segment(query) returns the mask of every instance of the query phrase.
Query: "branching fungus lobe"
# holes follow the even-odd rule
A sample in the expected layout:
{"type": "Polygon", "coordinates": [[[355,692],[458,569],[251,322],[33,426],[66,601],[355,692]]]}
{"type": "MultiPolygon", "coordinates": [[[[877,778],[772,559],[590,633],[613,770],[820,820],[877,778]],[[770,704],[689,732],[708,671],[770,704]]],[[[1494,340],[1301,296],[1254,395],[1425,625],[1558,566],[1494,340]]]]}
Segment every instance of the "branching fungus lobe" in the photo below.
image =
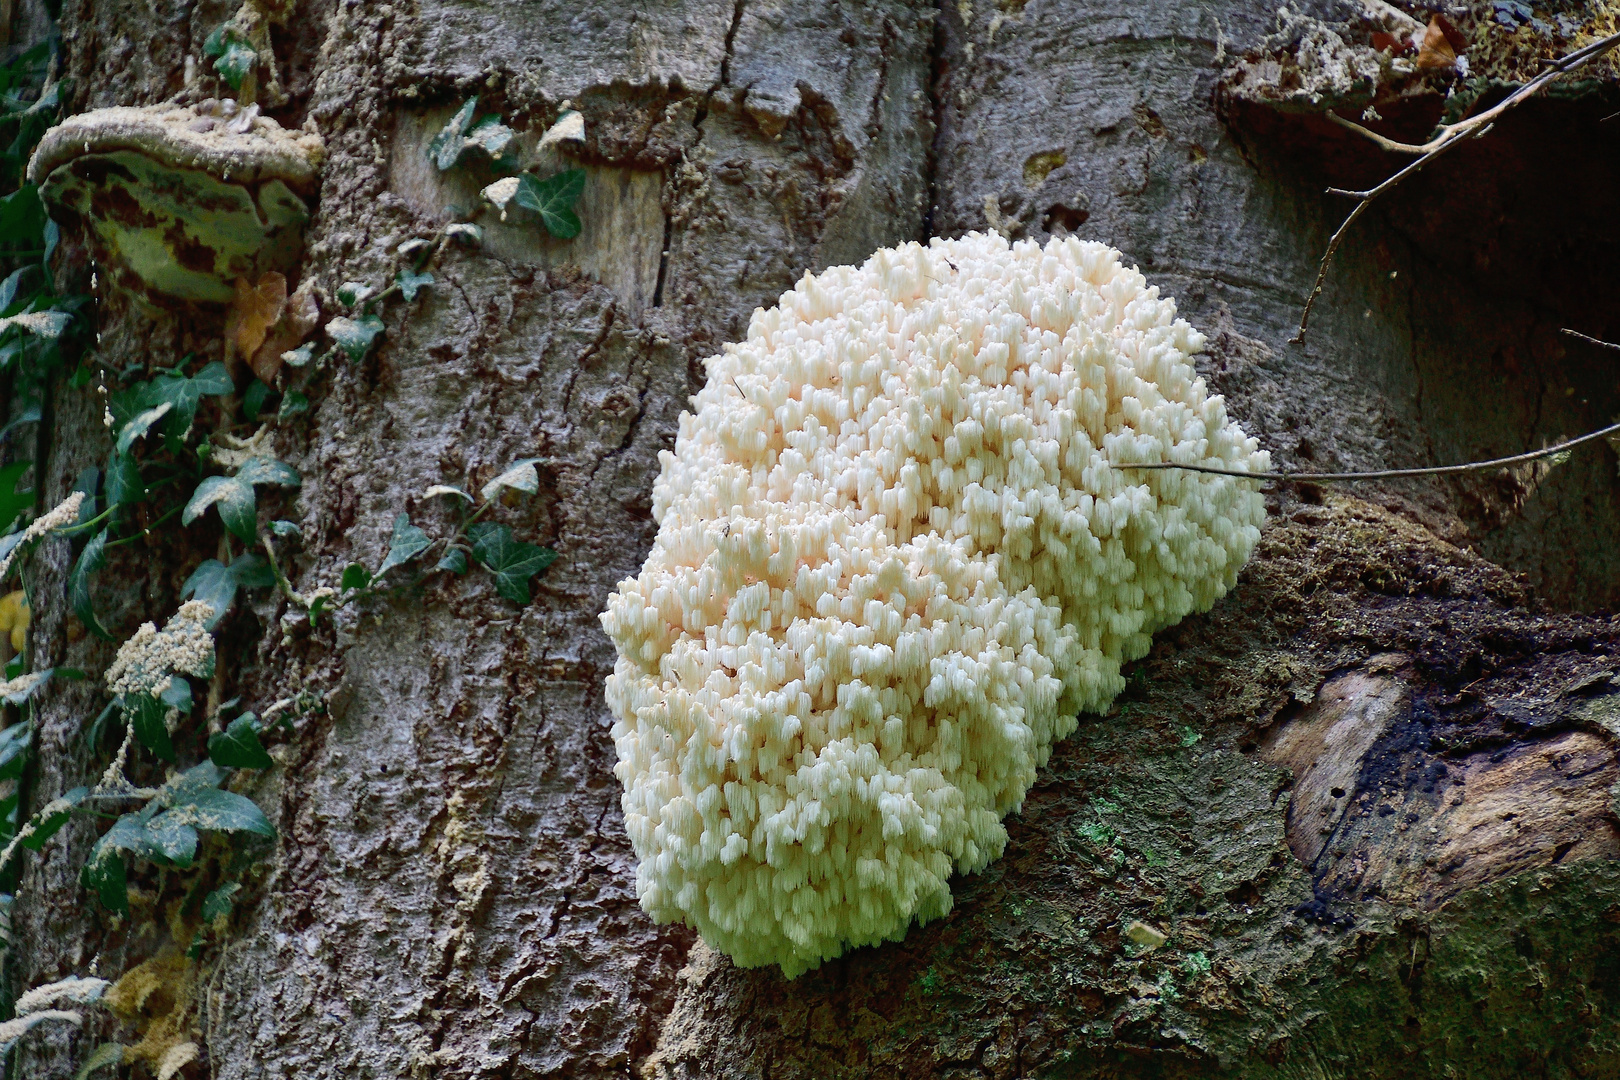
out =
{"type": "Polygon", "coordinates": [[[1075,730],[1077,712],[1105,708],[1124,687],[1120,665],[1147,652],[1152,632],[1213,604],[1232,584],[1257,541],[1265,510],[1256,483],[1228,477],[1120,470],[1120,463],[1168,460],[1264,470],[1269,457],[1229,419],[1188,362],[1204,341],[1114,249],[1069,238],[1039,245],[977,234],[877,252],[864,264],[807,276],[773,308],[755,312],[746,340],[717,355],[653,487],[658,536],[639,577],[622,582],[602,618],[620,656],[607,684],[627,828],[638,858],[641,904],[660,921],[685,920],[743,967],[778,963],[790,977],[852,947],[901,937],[909,924],[950,910],[950,873],[976,871],[1001,854],[1008,838],[1000,819],[1018,808],[1055,742],[1075,730]]]}

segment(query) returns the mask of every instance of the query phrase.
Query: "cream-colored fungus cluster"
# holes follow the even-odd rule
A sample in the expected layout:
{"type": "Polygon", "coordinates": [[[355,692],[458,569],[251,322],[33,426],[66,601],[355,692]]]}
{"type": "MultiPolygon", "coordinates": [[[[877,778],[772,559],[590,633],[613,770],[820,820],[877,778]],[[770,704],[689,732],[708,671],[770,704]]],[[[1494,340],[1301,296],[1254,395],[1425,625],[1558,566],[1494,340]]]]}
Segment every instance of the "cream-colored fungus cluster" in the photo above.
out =
{"type": "Polygon", "coordinates": [[[1255,482],[1172,470],[1128,470],[1121,463],[1171,461],[1262,471],[1269,459],[1229,418],[1187,361],[1204,341],[1113,248],[1069,238],[1040,245],[976,234],[878,252],[862,265],[805,277],[774,309],[756,311],[746,339],[707,361],[708,377],[653,488],[658,537],[639,577],[622,582],[602,618],[620,656],[606,687],[642,904],[659,921],[684,920],[743,967],[776,963],[791,977],[853,946],[900,938],[910,922],[950,910],[949,874],[979,870],[1004,850],[1003,816],[1017,809],[1054,742],[1076,729],[1076,712],[1103,708],[1122,690],[1121,663],[1146,653],[1152,633],[1223,596],[1256,543],[1265,510],[1255,482]]]}

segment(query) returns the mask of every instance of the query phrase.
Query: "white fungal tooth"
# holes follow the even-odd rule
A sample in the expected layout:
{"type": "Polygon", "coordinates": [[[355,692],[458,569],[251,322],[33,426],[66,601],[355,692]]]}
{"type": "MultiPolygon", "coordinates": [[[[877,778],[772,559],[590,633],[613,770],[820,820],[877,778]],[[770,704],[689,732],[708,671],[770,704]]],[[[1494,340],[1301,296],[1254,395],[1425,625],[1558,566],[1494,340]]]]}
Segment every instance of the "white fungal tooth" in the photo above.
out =
{"type": "Polygon", "coordinates": [[[1204,341],[1116,250],[1074,238],[1012,245],[992,233],[878,251],[864,264],[806,276],[771,309],[755,311],[746,339],[707,361],[708,376],[652,489],[658,536],[639,576],[622,582],[601,618],[620,655],[606,688],[641,905],[660,921],[686,921],[741,966],[777,964],[791,977],[853,947],[901,938],[909,925],[950,911],[949,875],[979,870],[1001,854],[1008,837],[1000,819],[1019,807],[1055,742],[1075,730],[1078,712],[1104,709],[1124,687],[1121,665],[1146,653],[1152,633],[1212,604],[1230,588],[1257,541],[1265,505],[1253,482],[1191,472],[1131,470],[1126,463],[1170,460],[1264,470],[1270,462],[1209,394],[1188,360],[1204,341]]]}

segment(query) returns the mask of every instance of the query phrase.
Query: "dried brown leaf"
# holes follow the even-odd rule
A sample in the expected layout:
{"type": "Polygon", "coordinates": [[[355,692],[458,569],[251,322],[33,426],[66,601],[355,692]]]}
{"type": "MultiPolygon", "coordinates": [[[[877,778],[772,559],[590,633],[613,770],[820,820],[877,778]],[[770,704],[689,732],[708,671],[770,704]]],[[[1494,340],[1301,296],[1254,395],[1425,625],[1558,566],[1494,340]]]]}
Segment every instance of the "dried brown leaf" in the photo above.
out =
{"type": "Polygon", "coordinates": [[[1452,47],[1455,54],[1461,56],[1466,52],[1468,40],[1458,28],[1443,14],[1436,13],[1431,20],[1431,24],[1437,23],[1452,47]]]}
{"type": "Polygon", "coordinates": [[[280,319],[287,302],[287,279],[280,273],[272,271],[263,275],[257,284],[250,286],[245,278],[238,278],[226,328],[227,341],[234,345],[237,354],[245,358],[252,358],[263,343],[270,328],[280,319]]]}
{"type": "Polygon", "coordinates": [[[1410,39],[1399,36],[1395,34],[1381,31],[1377,31],[1372,34],[1372,46],[1375,51],[1386,51],[1396,56],[1403,55],[1410,51],[1412,46],[1410,39]]]}
{"type": "Polygon", "coordinates": [[[251,356],[250,365],[255,375],[266,384],[273,384],[283,365],[282,354],[297,347],[316,327],[319,321],[319,306],[314,296],[312,281],[306,280],[287,300],[280,319],[269,330],[260,346],[251,356]]]}
{"type": "Polygon", "coordinates": [[[1454,27],[1441,14],[1433,14],[1426,28],[1416,57],[1417,67],[1432,69],[1449,68],[1455,66],[1457,55],[1452,39],[1454,34],[1461,40],[1454,27]]]}

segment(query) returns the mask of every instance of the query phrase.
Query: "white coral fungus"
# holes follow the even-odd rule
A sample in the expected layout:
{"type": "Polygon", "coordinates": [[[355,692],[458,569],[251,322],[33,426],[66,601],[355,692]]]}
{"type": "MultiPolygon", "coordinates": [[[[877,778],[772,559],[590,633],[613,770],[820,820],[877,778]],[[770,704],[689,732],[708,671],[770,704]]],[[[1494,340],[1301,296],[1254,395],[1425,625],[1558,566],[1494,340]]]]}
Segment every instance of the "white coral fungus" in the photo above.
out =
{"type": "Polygon", "coordinates": [[[1071,239],[1010,245],[994,233],[876,252],[861,268],[837,267],[804,279],[771,310],[755,311],[746,340],[715,356],[652,492],[658,536],[639,577],[622,582],[602,618],[620,656],[606,687],[641,904],[660,921],[685,920],[743,967],[777,963],[790,977],[852,947],[901,937],[910,922],[950,910],[949,874],[976,871],[1001,854],[1007,837],[1000,818],[1018,808],[1054,742],[1076,729],[1076,712],[1104,708],[1123,688],[1120,665],[1147,652],[1151,633],[1211,604],[1229,588],[1257,541],[1265,507],[1253,481],[1175,471],[1131,471],[1120,463],[1167,460],[1263,471],[1270,460],[1229,418],[1187,361],[1205,342],[1112,248],[1071,239]]]}
{"type": "Polygon", "coordinates": [[[168,685],[173,672],[206,677],[211,673],[213,664],[213,641],[206,624],[213,614],[212,605],[194,599],[184,603],[161,632],[150,622],[143,623],[133,636],[121,645],[105,677],[108,687],[116,695],[149,694],[160,695],[168,685]]]}

